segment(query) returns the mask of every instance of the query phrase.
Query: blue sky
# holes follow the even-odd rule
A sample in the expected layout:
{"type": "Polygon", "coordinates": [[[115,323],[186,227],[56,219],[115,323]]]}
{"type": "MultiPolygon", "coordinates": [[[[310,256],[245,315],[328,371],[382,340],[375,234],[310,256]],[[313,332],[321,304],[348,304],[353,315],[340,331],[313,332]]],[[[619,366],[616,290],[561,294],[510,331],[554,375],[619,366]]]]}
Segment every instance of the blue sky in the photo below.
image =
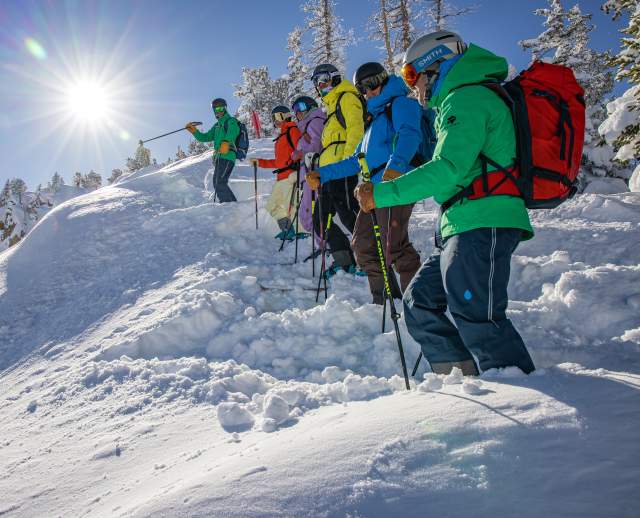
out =
{"type": "MultiPolygon", "coordinates": [[[[214,121],[208,104],[213,97],[226,97],[233,110],[239,101],[231,96],[243,66],[268,65],[273,77],[285,73],[288,54],[286,47],[287,34],[295,25],[305,26],[299,0],[253,0],[177,1],[150,0],[122,1],[0,0],[0,186],[10,177],[21,176],[31,188],[46,182],[56,170],[69,181],[75,171],[87,172],[92,168],[107,178],[114,167],[122,167],[127,156],[133,156],[138,138],[148,138],[181,127],[189,120],[214,121]],[[66,99],[73,85],[89,79],[107,90],[113,110],[106,125],[104,118],[91,122],[73,117],[66,99]]],[[[456,0],[456,6],[479,5],[477,12],[459,19],[455,28],[464,38],[504,56],[519,69],[527,65],[530,56],[519,48],[516,41],[541,33],[543,19],[532,14],[535,8],[546,6],[546,0],[456,0]]],[[[363,28],[377,0],[338,0],[338,13],[361,39],[347,51],[349,76],[361,62],[383,59],[381,53],[367,37],[363,28]]],[[[583,12],[594,13],[593,48],[617,49],[621,22],[614,23],[600,11],[601,0],[580,1],[583,12]]],[[[158,161],[174,155],[178,144],[186,149],[189,135],[185,132],[148,144],[158,161]]]]}

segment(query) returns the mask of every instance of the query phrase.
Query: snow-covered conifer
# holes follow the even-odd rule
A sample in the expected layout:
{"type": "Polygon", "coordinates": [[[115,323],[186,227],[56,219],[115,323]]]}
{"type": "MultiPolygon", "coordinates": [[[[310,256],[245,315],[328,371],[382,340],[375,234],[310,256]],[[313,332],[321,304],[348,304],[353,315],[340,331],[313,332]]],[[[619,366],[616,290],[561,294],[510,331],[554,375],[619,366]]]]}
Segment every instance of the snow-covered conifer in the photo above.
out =
{"type": "Polygon", "coordinates": [[[305,84],[308,78],[308,69],[303,59],[303,52],[301,43],[303,32],[299,27],[295,27],[293,31],[289,33],[287,43],[287,49],[291,52],[288,61],[288,97],[289,101],[306,94],[305,84]]]}
{"type": "Polygon", "coordinates": [[[127,158],[127,167],[130,172],[132,172],[151,165],[151,151],[147,148],[140,142],[135,154],[134,158],[127,158]]]}
{"type": "Polygon", "coordinates": [[[176,160],[181,160],[187,157],[186,153],[182,149],[180,145],[178,145],[176,154],[175,156],[176,160]]]}
{"type": "Polygon", "coordinates": [[[253,111],[257,112],[260,118],[263,130],[267,135],[272,133],[274,128],[271,118],[271,109],[278,104],[288,105],[288,79],[282,78],[272,80],[269,74],[268,67],[262,66],[257,68],[244,67],[242,71],[242,83],[234,85],[235,89],[234,95],[241,100],[237,115],[239,119],[247,125],[249,131],[253,131],[251,121],[251,115],[253,111]]]}
{"type": "Polygon", "coordinates": [[[193,138],[189,143],[187,152],[188,156],[192,156],[201,154],[209,150],[209,148],[206,143],[199,142],[193,138]]]}
{"type": "MultiPolygon", "coordinates": [[[[607,117],[599,127],[599,132],[608,143],[614,147],[616,160],[623,162],[640,160],[640,4],[635,0],[609,0],[603,6],[603,10],[617,19],[625,13],[629,15],[629,23],[621,32],[625,35],[621,40],[622,45],[618,54],[612,58],[610,64],[617,67],[616,79],[629,81],[630,87],[619,98],[615,99],[607,105],[607,117]]],[[[630,181],[630,187],[635,188],[636,180],[640,188],[640,165],[633,173],[634,181],[630,181]]]]}
{"type": "Polygon", "coordinates": [[[61,175],[57,172],[55,172],[51,179],[48,183],[48,190],[49,190],[53,193],[57,192],[60,188],[62,186],[65,184],[64,180],[61,175]]]}
{"type": "Polygon", "coordinates": [[[612,162],[613,150],[598,133],[598,128],[606,116],[605,97],[613,88],[613,74],[608,64],[610,57],[608,52],[598,52],[589,47],[590,34],[594,28],[591,22],[592,14],[583,14],[578,4],[566,10],[560,0],[549,0],[549,7],[544,9],[536,9],[535,14],[546,18],[544,25],[545,29],[538,37],[521,41],[523,49],[531,51],[533,60],[540,60],[568,66],[572,69],[578,81],[585,90],[586,116],[585,144],[582,163],[582,184],[585,185],[589,176],[604,176],[625,177],[629,174],[625,169],[612,162]]]}
{"type": "Polygon", "coordinates": [[[89,190],[96,190],[102,186],[102,179],[101,175],[90,169],[90,172],[83,176],[82,181],[82,187],[83,187],[89,190]]]}
{"type": "Polygon", "coordinates": [[[447,0],[426,0],[427,8],[424,14],[427,31],[436,31],[455,28],[455,18],[469,14],[475,11],[478,7],[474,6],[459,7],[455,5],[447,0]]]}
{"type": "Polygon", "coordinates": [[[331,63],[344,73],[345,67],[345,48],[354,42],[353,30],[345,30],[341,19],[335,14],[336,6],[335,0],[309,0],[301,7],[307,15],[306,22],[312,33],[312,40],[307,50],[308,60],[311,64],[331,63]]]}
{"type": "Polygon", "coordinates": [[[112,172],[110,176],[107,180],[108,184],[110,185],[117,181],[123,174],[122,170],[118,168],[112,170],[112,172]]]}
{"type": "Polygon", "coordinates": [[[76,172],[73,177],[73,183],[76,188],[78,188],[82,186],[83,180],[83,176],[81,172],[76,172]]]}
{"type": "Polygon", "coordinates": [[[25,182],[20,178],[14,178],[10,180],[10,187],[13,194],[18,197],[19,203],[22,203],[22,197],[23,193],[27,191],[27,186],[25,182]]]}

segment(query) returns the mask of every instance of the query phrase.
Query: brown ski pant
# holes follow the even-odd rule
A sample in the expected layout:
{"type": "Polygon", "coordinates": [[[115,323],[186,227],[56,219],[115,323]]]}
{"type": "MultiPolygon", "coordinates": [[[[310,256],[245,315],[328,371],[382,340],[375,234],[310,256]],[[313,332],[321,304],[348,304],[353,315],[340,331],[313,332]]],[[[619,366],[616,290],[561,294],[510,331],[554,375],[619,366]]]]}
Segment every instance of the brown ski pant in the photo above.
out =
{"type": "MultiPolygon", "coordinates": [[[[408,232],[409,221],[414,204],[410,204],[375,210],[381,233],[382,246],[388,268],[393,268],[400,277],[401,290],[404,291],[420,266],[420,258],[409,239],[408,232]]],[[[366,271],[374,304],[383,304],[384,281],[374,233],[371,214],[360,211],[357,216],[351,244],[358,266],[366,271]]],[[[390,275],[390,283],[394,298],[401,298],[402,294],[399,289],[393,275],[390,275]]]]}

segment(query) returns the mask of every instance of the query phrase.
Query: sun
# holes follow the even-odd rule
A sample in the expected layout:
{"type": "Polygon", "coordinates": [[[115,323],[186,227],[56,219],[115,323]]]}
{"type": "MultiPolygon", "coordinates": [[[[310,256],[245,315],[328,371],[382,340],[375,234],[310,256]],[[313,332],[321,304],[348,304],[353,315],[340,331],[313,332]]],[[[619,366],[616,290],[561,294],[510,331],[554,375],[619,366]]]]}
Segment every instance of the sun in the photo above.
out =
{"type": "Polygon", "coordinates": [[[79,122],[88,122],[92,123],[107,122],[109,111],[109,96],[106,88],[94,81],[84,80],[69,86],[67,93],[67,107],[72,116],[79,122]]]}

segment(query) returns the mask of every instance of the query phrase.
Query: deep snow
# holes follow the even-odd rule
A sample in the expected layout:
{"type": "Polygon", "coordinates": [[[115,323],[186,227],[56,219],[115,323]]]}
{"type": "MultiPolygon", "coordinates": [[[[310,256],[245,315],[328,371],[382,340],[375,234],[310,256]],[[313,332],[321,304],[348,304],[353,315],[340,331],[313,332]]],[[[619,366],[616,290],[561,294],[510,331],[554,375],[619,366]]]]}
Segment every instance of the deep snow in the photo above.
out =
{"type": "MultiPolygon", "coordinates": [[[[21,243],[0,256],[0,516],[390,516],[460,516],[637,516],[639,511],[637,430],[640,420],[640,193],[590,194],[577,197],[556,210],[532,212],[537,238],[522,244],[513,260],[510,313],[541,370],[528,378],[516,372],[488,372],[476,381],[425,374],[424,362],[411,394],[403,390],[394,333],[380,334],[380,309],[370,305],[366,279],[339,275],[331,281],[329,301],[315,305],[310,263],[293,265],[293,246],[277,253],[276,226],[262,209],[273,178],[269,171],[260,171],[260,229],[255,231],[252,169],[241,165],[233,175],[232,188],[242,202],[230,205],[213,204],[203,186],[210,183],[210,153],[155,170],[147,169],[54,208],[21,243]],[[290,290],[263,290],[261,284],[294,287],[290,290]]],[[[417,204],[410,232],[423,257],[430,251],[436,214],[434,204],[417,204]]],[[[419,350],[401,325],[408,360],[411,365],[419,350]]],[[[270,156],[271,140],[259,141],[253,155],[270,156]]],[[[309,254],[310,241],[301,242],[301,256],[309,254]]]]}

